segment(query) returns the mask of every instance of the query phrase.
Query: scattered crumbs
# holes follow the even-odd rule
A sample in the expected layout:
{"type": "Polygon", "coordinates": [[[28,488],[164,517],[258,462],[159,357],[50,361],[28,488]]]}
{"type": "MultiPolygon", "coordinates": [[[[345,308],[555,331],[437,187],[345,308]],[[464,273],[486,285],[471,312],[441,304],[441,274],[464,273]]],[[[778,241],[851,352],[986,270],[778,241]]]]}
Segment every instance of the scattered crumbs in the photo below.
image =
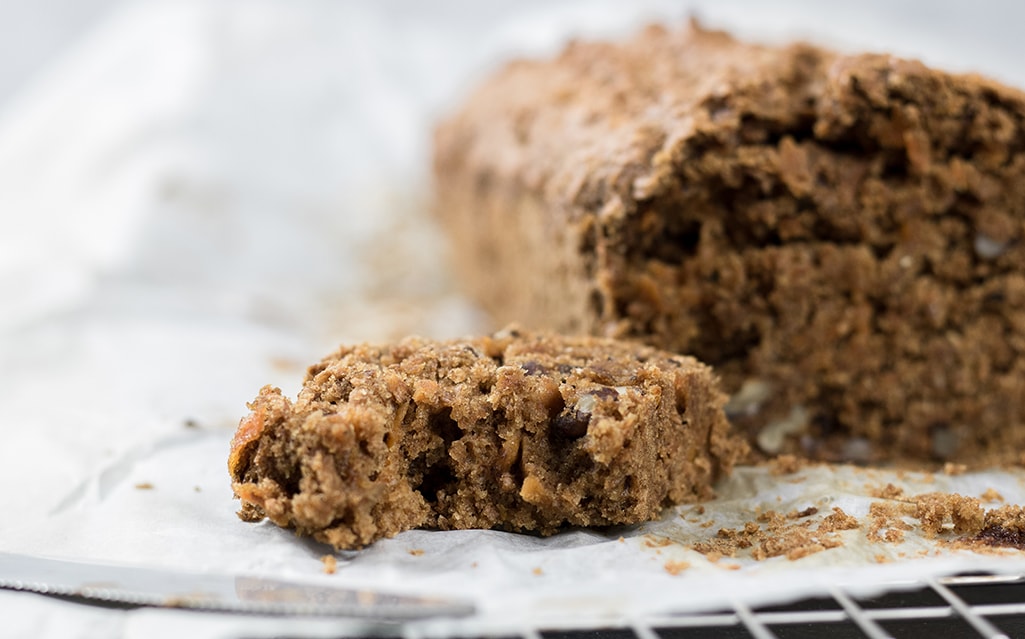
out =
{"type": "Polygon", "coordinates": [[[777,495],[776,497],[776,501],[781,503],[782,501],[782,497],[781,495],[777,495]]]}
{"type": "Polygon", "coordinates": [[[725,564],[721,565],[721,567],[727,570],[735,571],[741,569],[741,565],[737,564],[725,564]]]}
{"type": "Polygon", "coordinates": [[[324,573],[329,574],[334,574],[337,569],[337,561],[334,555],[325,555],[320,558],[323,564],[323,569],[324,573]]]}
{"type": "Polygon", "coordinates": [[[532,570],[532,574],[536,576],[541,576],[544,574],[542,569],[540,567],[536,567],[532,570]]]}
{"type": "Polygon", "coordinates": [[[973,541],[989,546],[1014,548],[1020,550],[1025,550],[1025,508],[1018,505],[1007,505],[986,512],[980,530],[974,533],[973,541]]]}
{"type": "Polygon", "coordinates": [[[471,568],[475,568],[474,569],[478,567],[479,563],[475,561],[471,563],[471,568]]]}
{"type": "Polygon", "coordinates": [[[196,419],[190,418],[186,418],[183,423],[183,427],[190,429],[196,429],[200,427],[199,423],[196,419]]]}
{"type": "Polygon", "coordinates": [[[870,525],[866,533],[867,539],[871,542],[883,542],[896,543],[903,540],[904,531],[912,530],[912,526],[904,521],[903,517],[913,513],[914,505],[908,503],[887,501],[885,502],[875,502],[870,505],[869,512],[870,525]]]}
{"type": "Polygon", "coordinates": [[[620,543],[625,543],[625,538],[622,536],[620,536],[617,541],[620,543]]]}
{"type": "Polygon", "coordinates": [[[698,515],[704,515],[706,511],[706,509],[704,505],[697,505],[691,509],[691,513],[692,512],[698,515]]]}
{"type": "Polygon", "coordinates": [[[713,539],[693,545],[692,549],[705,555],[711,560],[712,555],[735,557],[739,551],[747,551],[751,558],[761,561],[774,557],[785,556],[792,561],[825,550],[844,544],[834,532],[846,519],[847,515],[841,511],[831,516],[830,524],[826,524],[826,530],[814,531],[810,529],[812,521],[808,519],[797,522],[780,513],[771,510],[759,514],[755,521],[749,521],[741,528],[720,528],[713,539]]]}
{"type": "Polygon", "coordinates": [[[800,511],[794,510],[787,513],[786,517],[789,519],[796,519],[808,517],[816,514],[820,511],[816,506],[810,506],[800,511]]]}
{"type": "Polygon", "coordinates": [[[134,487],[139,490],[154,490],[154,485],[150,482],[139,482],[141,483],[136,483],[134,487]]]}
{"type": "Polygon", "coordinates": [[[832,514],[825,517],[819,525],[818,532],[823,533],[830,533],[845,530],[858,529],[860,525],[856,517],[848,514],[839,507],[833,507],[832,514]]]}
{"type": "Polygon", "coordinates": [[[924,483],[935,483],[935,475],[930,472],[924,474],[920,480],[924,483]]]}
{"type": "Polygon", "coordinates": [[[704,528],[708,528],[713,526],[717,523],[713,520],[709,520],[700,524],[700,527],[704,528]]]}
{"type": "Polygon", "coordinates": [[[676,576],[688,569],[692,565],[686,561],[667,561],[664,565],[664,570],[671,575],[676,576]]]}
{"type": "MultiPolygon", "coordinates": [[[[703,552],[699,550],[703,554],[707,557],[705,558],[711,563],[716,564],[725,556],[720,552],[712,550],[708,552],[703,552]]],[[[697,546],[695,546],[695,550],[697,550],[697,546]]]]}
{"type": "Polygon", "coordinates": [[[907,556],[906,552],[901,551],[901,552],[898,553],[898,557],[901,558],[906,558],[907,556]]]}
{"type": "Polygon", "coordinates": [[[967,466],[965,464],[961,464],[950,462],[944,463],[943,472],[944,474],[950,476],[955,476],[964,474],[967,470],[967,466]]]}
{"type": "Polygon", "coordinates": [[[890,563],[892,560],[888,557],[882,554],[875,554],[874,557],[874,561],[878,564],[890,563]]]}
{"type": "Polygon", "coordinates": [[[1005,502],[1004,497],[997,491],[991,487],[986,490],[980,497],[980,501],[984,503],[1005,502]]]}
{"type": "Polygon", "coordinates": [[[865,488],[868,495],[875,498],[893,500],[901,499],[904,495],[904,489],[900,487],[896,486],[892,483],[887,483],[886,486],[874,486],[868,483],[865,488]]]}
{"type": "Polygon", "coordinates": [[[651,535],[644,535],[644,545],[649,548],[662,548],[670,545],[674,542],[668,538],[651,535]]]}
{"type": "Polygon", "coordinates": [[[194,485],[194,492],[198,493],[201,492],[202,492],[202,490],[200,486],[196,485],[195,487],[194,485]]]}
{"type": "Polygon", "coordinates": [[[984,514],[978,499],[957,494],[933,493],[928,493],[914,498],[915,509],[912,516],[919,520],[921,529],[926,536],[931,538],[937,535],[948,521],[952,523],[954,532],[958,534],[975,534],[983,527],[984,519],[984,514]]]}
{"type": "Polygon", "coordinates": [[[769,470],[771,475],[777,476],[793,474],[802,469],[806,464],[804,460],[791,454],[782,454],[769,461],[769,470]]]}
{"type": "Polygon", "coordinates": [[[903,481],[907,478],[907,471],[903,469],[898,469],[896,473],[896,476],[898,480],[903,481]]]}
{"type": "Polygon", "coordinates": [[[423,549],[410,549],[409,548],[408,553],[413,556],[421,556],[425,553],[423,549]]]}

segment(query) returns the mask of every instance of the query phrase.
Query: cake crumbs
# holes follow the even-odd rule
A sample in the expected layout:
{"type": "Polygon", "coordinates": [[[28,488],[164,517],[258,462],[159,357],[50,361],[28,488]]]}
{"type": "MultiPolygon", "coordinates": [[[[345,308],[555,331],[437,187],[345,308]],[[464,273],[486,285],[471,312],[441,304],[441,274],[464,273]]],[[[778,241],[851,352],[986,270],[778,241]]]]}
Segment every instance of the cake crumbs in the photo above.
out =
{"type": "Polygon", "coordinates": [[[769,473],[774,476],[788,475],[796,473],[807,465],[807,461],[792,454],[781,454],[769,461],[769,473]]]}
{"type": "Polygon", "coordinates": [[[874,561],[878,564],[891,563],[892,559],[882,554],[875,554],[874,557],[874,561]]]}
{"type": "Polygon", "coordinates": [[[816,506],[810,506],[800,511],[794,510],[787,513],[786,517],[789,519],[796,519],[808,517],[816,514],[820,511],[816,506]]]}
{"type": "Polygon", "coordinates": [[[836,507],[833,513],[819,522],[819,530],[811,531],[813,520],[806,518],[818,513],[818,509],[805,513],[803,521],[795,522],[796,516],[806,511],[793,511],[787,515],[771,510],[759,514],[754,521],[746,522],[742,528],[720,528],[714,538],[695,544],[691,548],[713,562],[722,556],[736,557],[739,551],[747,551],[751,558],[759,561],[782,556],[794,560],[844,545],[836,531],[848,529],[854,519],[836,507]]]}
{"type": "Polygon", "coordinates": [[[544,574],[542,568],[540,567],[537,567],[533,568],[532,573],[536,576],[541,576],[544,574]]]}
{"type": "Polygon", "coordinates": [[[959,463],[948,462],[944,464],[943,471],[945,475],[954,476],[963,475],[967,470],[967,465],[959,463]]]}
{"type": "Polygon", "coordinates": [[[425,553],[423,549],[410,549],[409,548],[408,553],[413,556],[421,556],[425,553]]]}
{"type": "Polygon", "coordinates": [[[325,555],[320,558],[323,564],[323,572],[326,574],[335,574],[337,567],[337,562],[336,558],[332,555],[325,555]]]}
{"type": "Polygon", "coordinates": [[[997,491],[991,487],[986,490],[980,497],[980,501],[984,503],[1004,502],[1005,500],[1003,496],[997,491]]]}
{"type": "Polygon", "coordinates": [[[905,492],[903,488],[896,486],[892,483],[887,483],[886,486],[880,487],[878,486],[866,485],[866,491],[868,495],[875,498],[893,500],[900,499],[904,497],[905,492]]]}
{"type": "Polygon", "coordinates": [[[136,483],[134,487],[138,490],[154,490],[154,484],[150,482],[139,482],[141,483],[136,483]]]}
{"type": "Polygon", "coordinates": [[[821,533],[830,533],[845,530],[858,529],[860,525],[857,518],[848,514],[838,507],[833,507],[832,513],[824,518],[820,524],[818,530],[821,533]]]}
{"type": "Polygon", "coordinates": [[[665,537],[661,537],[652,535],[644,535],[644,545],[649,548],[662,548],[671,545],[674,541],[665,537]]]}
{"type": "Polygon", "coordinates": [[[688,561],[671,561],[673,560],[665,562],[664,567],[665,571],[671,575],[677,576],[692,566],[688,561]]]}

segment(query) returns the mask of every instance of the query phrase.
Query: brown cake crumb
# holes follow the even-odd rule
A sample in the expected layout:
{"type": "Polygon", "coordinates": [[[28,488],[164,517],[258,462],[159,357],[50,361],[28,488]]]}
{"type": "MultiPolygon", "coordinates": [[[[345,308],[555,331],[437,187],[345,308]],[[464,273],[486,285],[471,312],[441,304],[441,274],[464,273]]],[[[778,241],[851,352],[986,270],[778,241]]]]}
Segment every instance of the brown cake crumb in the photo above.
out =
{"type": "Polygon", "coordinates": [[[139,482],[141,483],[136,483],[134,487],[138,490],[154,490],[154,484],[150,482],[139,482]]]}
{"type": "Polygon", "coordinates": [[[790,454],[781,454],[769,460],[770,475],[779,476],[793,474],[805,467],[809,463],[806,459],[790,454]]]}
{"type": "Polygon", "coordinates": [[[686,561],[667,561],[664,565],[664,570],[671,575],[676,576],[688,569],[692,565],[686,561]]]}
{"type": "Polygon", "coordinates": [[[336,558],[332,555],[324,555],[320,558],[323,564],[323,572],[327,574],[335,574],[337,567],[337,562],[336,558]]]}
{"type": "Polygon", "coordinates": [[[881,542],[896,543],[903,540],[904,532],[912,530],[912,526],[903,520],[903,517],[913,512],[913,505],[905,503],[875,502],[870,505],[869,516],[871,522],[866,534],[868,540],[874,542],[881,542]]]}
{"type": "Polygon", "coordinates": [[[846,513],[840,507],[833,507],[832,514],[828,515],[821,523],[818,530],[825,533],[855,529],[861,527],[857,518],[846,513]]]}
{"type": "Polygon", "coordinates": [[[670,539],[651,535],[644,535],[644,546],[650,548],[660,548],[669,546],[674,542],[670,539]]]}
{"type": "MultiPolygon", "coordinates": [[[[844,543],[836,532],[858,527],[857,520],[835,507],[832,514],[820,520],[818,530],[811,531],[813,521],[808,519],[795,523],[793,517],[770,510],[758,515],[755,521],[746,522],[741,529],[721,528],[715,538],[692,545],[692,549],[709,557],[736,557],[740,551],[748,551],[748,556],[757,561],[783,556],[793,561],[829,549],[839,547],[844,543]]],[[[813,513],[808,513],[805,518],[817,513],[817,508],[813,513]]]]}
{"type": "Polygon", "coordinates": [[[887,485],[882,487],[866,485],[866,490],[869,496],[877,498],[894,500],[903,498],[904,494],[904,489],[900,487],[896,486],[892,483],[887,483],[887,485]]]}
{"type": "Polygon", "coordinates": [[[1004,497],[997,491],[991,487],[986,490],[980,497],[980,500],[984,503],[1004,502],[1004,497]]]}
{"type": "Polygon", "coordinates": [[[991,546],[1015,548],[1019,550],[1025,550],[1025,508],[1017,505],[1008,505],[987,512],[980,530],[975,534],[975,539],[984,544],[991,546]]]}
{"type": "Polygon", "coordinates": [[[538,567],[534,567],[532,571],[532,574],[536,576],[541,576],[544,574],[542,568],[538,567]]]}
{"type": "Polygon", "coordinates": [[[968,470],[968,465],[950,462],[946,462],[943,467],[944,474],[950,476],[955,476],[964,474],[968,470]]]}
{"type": "Polygon", "coordinates": [[[978,499],[957,494],[929,493],[913,498],[915,507],[913,515],[920,523],[920,527],[927,537],[935,537],[947,522],[952,523],[954,532],[958,534],[973,534],[981,528],[984,520],[984,514],[978,499]]]}
{"type": "Polygon", "coordinates": [[[819,509],[814,506],[810,506],[800,511],[794,510],[787,513],[786,517],[789,519],[797,519],[806,517],[814,515],[818,513],[819,509]]]}
{"type": "Polygon", "coordinates": [[[411,549],[408,551],[411,556],[421,556],[426,552],[422,549],[411,549]]]}
{"type": "Polygon", "coordinates": [[[416,526],[443,529],[490,528],[551,534],[566,526],[600,526],[637,523],[657,517],[665,506],[710,498],[712,480],[729,470],[747,446],[729,435],[723,408],[725,397],[717,390],[712,372],[696,360],[617,340],[535,334],[511,328],[491,337],[440,342],[411,338],[393,344],[345,346],[308,370],[301,393],[294,403],[274,388],[264,387],[237,429],[228,460],[234,493],[243,501],[240,517],[251,522],[265,518],[340,548],[356,548],[416,526]]]}

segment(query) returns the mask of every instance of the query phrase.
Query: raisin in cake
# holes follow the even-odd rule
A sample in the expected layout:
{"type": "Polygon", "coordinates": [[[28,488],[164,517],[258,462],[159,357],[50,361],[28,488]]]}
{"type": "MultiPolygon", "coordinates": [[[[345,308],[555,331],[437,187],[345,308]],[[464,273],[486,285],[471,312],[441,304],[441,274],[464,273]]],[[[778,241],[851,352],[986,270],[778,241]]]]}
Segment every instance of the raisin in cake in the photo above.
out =
{"type": "Polygon", "coordinates": [[[567,525],[594,526],[635,523],[657,517],[665,506],[710,497],[713,478],[730,467],[747,446],[729,436],[723,405],[726,399],[709,369],[695,360],[623,341],[530,334],[511,329],[491,337],[441,342],[412,338],[390,345],[344,347],[309,369],[297,401],[289,401],[276,388],[264,387],[241,423],[232,444],[229,468],[244,520],[266,518],[339,548],[356,548],[416,526],[445,529],[492,528],[550,534],[567,525]]]}
{"type": "Polygon", "coordinates": [[[753,45],[692,25],[686,30],[651,28],[624,44],[573,43],[554,61],[514,61],[485,84],[436,132],[437,213],[451,237],[458,272],[468,290],[499,323],[509,321],[566,331],[642,339],[660,348],[693,354],[722,375],[731,418],[768,452],[795,451],[825,458],[881,459],[896,456],[967,460],[1017,457],[1025,447],[1025,130],[1025,94],[975,75],[952,75],[887,55],[842,55],[800,44],[778,48],[753,45]]]}

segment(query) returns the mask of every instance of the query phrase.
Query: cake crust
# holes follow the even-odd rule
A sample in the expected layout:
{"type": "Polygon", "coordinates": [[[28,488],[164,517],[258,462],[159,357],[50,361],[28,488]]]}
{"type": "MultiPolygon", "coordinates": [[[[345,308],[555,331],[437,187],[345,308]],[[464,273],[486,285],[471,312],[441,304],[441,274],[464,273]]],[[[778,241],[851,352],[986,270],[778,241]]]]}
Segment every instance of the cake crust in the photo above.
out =
{"type": "Polygon", "coordinates": [[[1025,125],[1025,94],[978,76],[949,74],[887,55],[841,55],[805,44],[765,48],[692,25],[683,31],[653,27],[624,44],[574,43],[555,60],[513,62],[475,92],[436,133],[437,214],[451,236],[456,269],[469,293],[500,323],[513,320],[532,326],[643,340],[664,349],[692,354],[714,367],[731,395],[731,418],[765,453],[798,452],[821,458],[867,461],[904,457],[964,461],[1016,461],[1025,444],[1025,125]]]}
{"type": "Polygon", "coordinates": [[[411,338],[387,346],[345,346],[308,370],[302,391],[293,403],[274,388],[263,388],[233,439],[228,465],[243,520],[269,520],[342,549],[357,548],[407,529],[419,527],[442,529],[490,528],[551,534],[567,526],[600,526],[635,523],[655,518],[669,505],[712,497],[712,480],[729,470],[747,446],[730,435],[723,409],[725,401],[710,370],[692,358],[674,355],[629,342],[528,333],[512,328],[490,337],[442,342],[411,338]]]}

